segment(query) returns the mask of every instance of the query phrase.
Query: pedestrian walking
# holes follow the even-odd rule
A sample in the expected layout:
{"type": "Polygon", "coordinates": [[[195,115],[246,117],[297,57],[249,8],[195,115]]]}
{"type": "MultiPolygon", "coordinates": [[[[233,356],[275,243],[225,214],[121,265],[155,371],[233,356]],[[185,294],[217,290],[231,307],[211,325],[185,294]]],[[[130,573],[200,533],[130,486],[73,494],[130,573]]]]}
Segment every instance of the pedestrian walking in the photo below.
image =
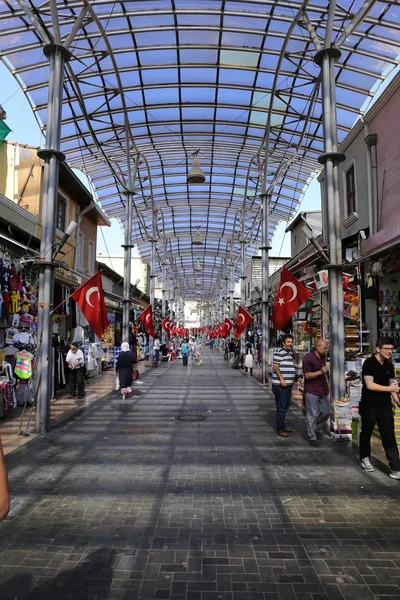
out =
{"type": "Polygon", "coordinates": [[[202,343],[201,338],[198,338],[195,345],[195,356],[196,364],[197,366],[201,366],[203,365],[202,352],[202,343]]]}
{"type": "Polygon", "coordinates": [[[78,393],[78,399],[83,398],[84,394],[84,388],[85,384],[84,377],[84,356],[82,351],[78,348],[76,344],[72,343],[70,345],[70,349],[67,354],[66,359],[69,370],[70,398],[76,397],[76,388],[78,393]]]}
{"type": "Polygon", "coordinates": [[[282,339],[282,347],[274,352],[273,359],[272,390],[274,394],[276,403],[276,429],[279,436],[288,437],[288,434],[294,430],[286,425],[286,415],[291,403],[292,391],[293,383],[295,379],[295,367],[292,355],[293,343],[293,336],[289,334],[285,334],[282,339]]]}
{"type": "Polygon", "coordinates": [[[7,516],[10,508],[10,498],[8,480],[7,470],[5,462],[1,439],[0,440],[0,522],[4,520],[7,516]]]}
{"type": "Polygon", "coordinates": [[[234,338],[230,339],[228,347],[229,353],[228,352],[229,363],[229,367],[233,367],[234,362],[235,358],[235,353],[236,345],[234,339],[232,339],[234,338]]]}
{"type": "Polygon", "coordinates": [[[116,371],[118,375],[119,379],[120,389],[122,396],[123,400],[125,400],[127,394],[132,392],[132,385],[133,367],[135,363],[135,357],[129,346],[128,342],[123,342],[121,346],[121,351],[117,359],[116,366],[116,371]]]}
{"type": "Polygon", "coordinates": [[[154,337],[153,345],[154,355],[154,362],[159,363],[160,353],[160,341],[158,336],[157,333],[154,337]]]}
{"type": "Polygon", "coordinates": [[[253,373],[254,362],[253,351],[251,344],[247,343],[246,346],[244,362],[245,372],[244,374],[247,375],[249,371],[251,377],[253,373]]]}
{"type": "Polygon", "coordinates": [[[391,358],[394,346],[384,338],[379,338],[376,343],[376,353],[364,362],[362,370],[362,379],[363,385],[359,411],[362,423],[361,427],[359,453],[361,469],[370,472],[375,470],[370,461],[371,447],[371,438],[375,424],[377,423],[383,445],[390,468],[389,476],[394,479],[400,480],[400,464],[399,453],[394,430],[394,421],[391,398],[400,406],[400,400],[398,384],[395,378],[394,368],[391,358]]]}
{"type": "Polygon", "coordinates": [[[181,350],[183,362],[183,366],[188,366],[189,347],[187,339],[184,339],[181,346],[181,350]]]}
{"type": "Polygon", "coordinates": [[[310,445],[317,446],[317,441],[321,436],[321,431],[330,416],[330,399],[328,383],[326,377],[326,355],[328,348],[328,341],[321,339],[316,342],[315,350],[305,355],[303,359],[304,387],[306,395],[306,417],[307,431],[310,445]]]}

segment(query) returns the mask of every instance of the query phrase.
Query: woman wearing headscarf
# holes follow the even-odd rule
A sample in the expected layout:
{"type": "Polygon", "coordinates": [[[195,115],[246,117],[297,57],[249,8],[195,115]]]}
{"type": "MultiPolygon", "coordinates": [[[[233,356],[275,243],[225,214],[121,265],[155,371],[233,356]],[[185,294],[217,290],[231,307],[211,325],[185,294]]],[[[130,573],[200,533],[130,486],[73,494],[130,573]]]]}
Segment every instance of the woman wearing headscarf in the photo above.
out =
{"type": "Polygon", "coordinates": [[[249,370],[251,376],[253,373],[254,362],[252,345],[248,342],[246,345],[244,364],[245,368],[245,374],[246,376],[249,370]]]}
{"type": "Polygon", "coordinates": [[[135,363],[135,358],[134,353],[130,350],[130,346],[127,342],[123,342],[121,346],[121,351],[118,357],[116,365],[116,372],[118,373],[120,388],[122,395],[123,400],[125,400],[127,394],[131,393],[132,377],[133,367],[135,363]]]}

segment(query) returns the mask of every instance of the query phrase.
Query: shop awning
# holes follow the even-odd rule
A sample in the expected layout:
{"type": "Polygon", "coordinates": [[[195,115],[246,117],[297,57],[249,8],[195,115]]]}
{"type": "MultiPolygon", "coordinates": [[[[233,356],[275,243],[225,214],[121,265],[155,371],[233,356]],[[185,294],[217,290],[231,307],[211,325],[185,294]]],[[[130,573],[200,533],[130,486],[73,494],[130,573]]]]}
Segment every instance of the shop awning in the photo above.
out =
{"type": "MultiPolygon", "coordinates": [[[[107,300],[107,298],[115,302],[117,302],[122,304],[123,299],[122,297],[107,291],[104,291],[104,295],[107,300]]],[[[131,303],[137,305],[135,306],[142,307],[137,299],[131,297],[130,300],[131,303]]]]}
{"type": "Polygon", "coordinates": [[[0,143],[4,141],[4,140],[11,131],[11,130],[6,124],[4,121],[0,120],[0,143]]]}

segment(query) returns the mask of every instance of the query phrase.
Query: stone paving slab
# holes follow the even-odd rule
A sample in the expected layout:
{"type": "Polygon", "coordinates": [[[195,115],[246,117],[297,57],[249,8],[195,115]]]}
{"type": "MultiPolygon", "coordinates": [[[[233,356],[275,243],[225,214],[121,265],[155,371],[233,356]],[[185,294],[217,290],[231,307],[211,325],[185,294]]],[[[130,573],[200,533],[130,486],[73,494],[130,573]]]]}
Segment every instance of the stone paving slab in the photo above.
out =
{"type": "Polygon", "coordinates": [[[180,600],[351,600],[389,600],[400,597],[400,485],[380,469],[370,475],[360,471],[353,447],[323,439],[317,449],[308,445],[301,411],[294,406],[289,423],[297,430],[287,439],[279,438],[274,431],[274,401],[255,379],[229,368],[221,355],[206,352],[204,366],[184,368],[180,360],[147,373],[132,397],[123,402],[116,392],[45,436],[41,436],[7,457],[13,499],[10,517],[0,528],[0,600],[108,599],[125,600],[175,599],[180,600]],[[177,417],[189,413],[205,420],[180,422],[177,417]]]}

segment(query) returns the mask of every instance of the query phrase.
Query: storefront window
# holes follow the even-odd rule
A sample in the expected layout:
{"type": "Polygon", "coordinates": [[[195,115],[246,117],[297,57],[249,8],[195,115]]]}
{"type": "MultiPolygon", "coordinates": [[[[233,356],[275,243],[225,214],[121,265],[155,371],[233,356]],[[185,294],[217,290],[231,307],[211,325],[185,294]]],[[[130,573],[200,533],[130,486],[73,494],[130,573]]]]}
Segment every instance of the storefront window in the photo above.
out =
{"type": "Polygon", "coordinates": [[[58,195],[57,219],[57,223],[56,225],[59,230],[64,231],[66,227],[66,219],[67,203],[66,199],[62,196],[58,195]]]}

